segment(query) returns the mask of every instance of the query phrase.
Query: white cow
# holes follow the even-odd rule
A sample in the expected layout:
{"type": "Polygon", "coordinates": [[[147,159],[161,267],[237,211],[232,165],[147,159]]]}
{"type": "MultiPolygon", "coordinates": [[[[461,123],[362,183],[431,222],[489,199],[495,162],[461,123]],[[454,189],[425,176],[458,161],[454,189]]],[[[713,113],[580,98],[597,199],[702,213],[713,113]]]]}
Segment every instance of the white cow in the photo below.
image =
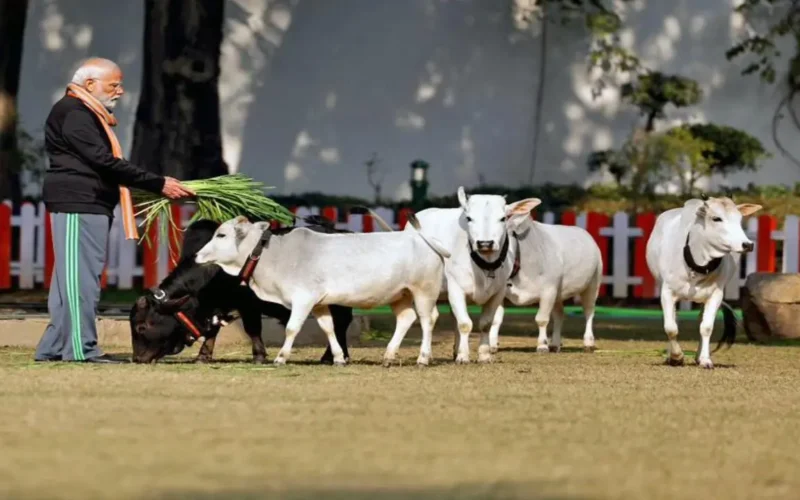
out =
{"type": "MultiPolygon", "coordinates": [[[[445,263],[444,278],[440,300],[447,298],[458,325],[454,345],[455,363],[469,363],[469,336],[474,327],[466,305],[470,303],[483,306],[478,327],[482,334],[478,355],[478,362],[492,361],[487,330],[490,325],[494,327],[495,310],[501,306],[504,299],[508,279],[514,265],[514,247],[509,230],[513,230],[526,219],[530,219],[530,211],[542,202],[534,198],[526,199],[507,205],[504,196],[476,194],[467,197],[463,187],[459,187],[457,195],[462,208],[430,208],[416,213],[417,217],[428,233],[435,236],[452,255],[445,263]]],[[[397,330],[387,347],[384,360],[387,365],[393,362],[408,328],[404,330],[397,330]]],[[[406,226],[406,231],[414,231],[412,227],[406,226]]],[[[414,321],[410,317],[409,328],[414,321]]],[[[438,318],[438,309],[433,313],[438,318]]]]}
{"type": "MultiPolygon", "coordinates": [[[[723,302],[725,286],[737,271],[737,263],[732,254],[752,251],[754,244],[745,234],[741,225],[742,217],[751,215],[761,209],[761,205],[747,204],[736,205],[729,197],[704,200],[692,199],[685,202],[683,207],[670,209],[659,215],[647,244],[646,253],[647,264],[654,278],[661,281],[660,299],[664,317],[664,328],[669,340],[667,348],[667,365],[679,366],[684,364],[684,355],[677,341],[676,302],[681,299],[705,304],[700,325],[701,343],[695,362],[704,368],[713,368],[709,350],[709,343],[716,315],[723,302]]],[[[726,326],[722,341],[727,340],[730,345],[735,338],[735,318],[728,307],[723,310],[726,326]]]]}
{"type": "MultiPolygon", "coordinates": [[[[335,337],[329,305],[369,308],[389,303],[396,316],[398,329],[407,328],[408,317],[415,318],[414,305],[421,319],[423,338],[418,364],[428,365],[431,355],[431,337],[435,319],[432,314],[440,292],[444,262],[450,255],[435,238],[423,234],[413,216],[409,223],[418,230],[413,232],[329,234],[314,232],[306,228],[299,228],[285,234],[272,236],[268,241],[253,272],[250,287],[261,300],[277,303],[291,309],[284,345],[273,362],[283,364],[289,359],[294,339],[308,315],[312,313],[327,336],[335,364],[345,364],[342,350],[335,337]]],[[[266,222],[251,223],[242,217],[224,222],[216,231],[213,238],[197,253],[196,263],[217,263],[227,274],[238,275],[249,256],[269,226],[266,222]]]]}
{"type": "MultiPolygon", "coordinates": [[[[564,316],[563,300],[575,297],[580,297],[586,323],[583,339],[584,350],[590,352],[595,349],[595,340],[593,332],[593,321],[596,301],[603,274],[603,266],[601,252],[595,241],[585,229],[575,226],[544,224],[527,217],[515,230],[515,238],[518,242],[519,271],[510,281],[505,297],[516,306],[527,306],[538,302],[539,306],[535,319],[539,329],[537,345],[537,352],[559,352],[561,348],[561,332],[564,316]],[[552,314],[553,320],[553,337],[551,344],[548,339],[547,328],[552,314]]],[[[499,327],[505,311],[502,306],[497,309],[490,333],[490,346],[493,352],[498,348],[499,327]]]]}

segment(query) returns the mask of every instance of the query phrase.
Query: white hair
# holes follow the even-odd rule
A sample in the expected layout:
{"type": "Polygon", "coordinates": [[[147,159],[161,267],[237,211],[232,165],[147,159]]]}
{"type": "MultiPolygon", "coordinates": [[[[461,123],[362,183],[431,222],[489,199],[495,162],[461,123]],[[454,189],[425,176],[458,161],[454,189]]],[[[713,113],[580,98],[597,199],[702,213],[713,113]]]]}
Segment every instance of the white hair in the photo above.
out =
{"type": "Polygon", "coordinates": [[[95,58],[83,63],[73,75],[71,82],[78,85],[82,85],[89,79],[97,79],[101,78],[113,69],[118,67],[117,64],[110,60],[99,58],[95,58]]]}

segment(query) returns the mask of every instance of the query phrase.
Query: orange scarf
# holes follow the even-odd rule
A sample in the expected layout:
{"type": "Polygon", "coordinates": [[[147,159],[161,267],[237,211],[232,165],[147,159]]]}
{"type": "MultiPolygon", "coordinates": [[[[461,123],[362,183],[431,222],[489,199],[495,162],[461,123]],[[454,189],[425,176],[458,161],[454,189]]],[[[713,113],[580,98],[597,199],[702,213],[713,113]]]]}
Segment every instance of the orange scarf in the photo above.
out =
{"type": "MultiPolygon", "coordinates": [[[[66,93],[71,96],[80,99],[100,120],[104,128],[112,147],[112,153],[115,158],[122,158],[122,148],[115,134],[111,128],[117,125],[117,120],[102,104],[87,91],[78,85],[70,83],[67,87],[66,93]]],[[[122,214],[125,239],[138,239],[139,236],[135,220],[132,199],[130,191],[127,187],[120,186],[120,206],[122,214]]]]}

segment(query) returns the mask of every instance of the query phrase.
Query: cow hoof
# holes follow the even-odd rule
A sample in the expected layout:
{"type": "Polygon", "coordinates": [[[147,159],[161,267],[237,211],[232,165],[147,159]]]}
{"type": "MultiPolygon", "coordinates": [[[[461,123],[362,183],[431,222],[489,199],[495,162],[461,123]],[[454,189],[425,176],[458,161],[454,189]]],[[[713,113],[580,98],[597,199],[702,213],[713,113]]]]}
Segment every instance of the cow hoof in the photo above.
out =
{"type": "Polygon", "coordinates": [[[583,348],[583,352],[586,353],[593,353],[597,350],[596,346],[592,345],[588,346],[584,346],[583,348]]]}
{"type": "Polygon", "coordinates": [[[197,357],[194,362],[197,364],[207,364],[211,362],[211,358],[207,357],[197,357]]]}
{"type": "Polygon", "coordinates": [[[671,357],[667,359],[665,363],[669,366],[674,366],[676,367],[685,365],[685,361],[684,357],[679,358],[677,359],[671,357]]]}
{"type": "Polygon", "coordinates": [[[266,364],[266,358],[262,356],[258,356],[253,359],[253,363],[256,364],[266,364]]]}
{"type": "Polygon", "coordinates": [[[417,360],[417,366],[423,367],[427,367],[430,363],[430,359],[428,356],[424,356],[420,355],[417,360]]]}
{"type": "Polygon", "coordinates": [[[286,359],[282,357],[278,357],[272,362],[276,365],[285,365],[286,363],[286,359]]]}
{"type": "Polygon", "coordinates": [[[382,364],[384,368],[389,368],[393,366],[402,366],[403,364],[402,359],[396,359],[392,358],[394,359],[384,359],[382,364]]]}
{"type": "Polygon", "coordinates": [[[713,369],[714,367],[713,363],[710,358],[706,358],[708,359],[701,359],[696,363],[698,364],[700,368],[709,369],[713,369]]]}
{"type": "Polygon", "coordinates": [[[488,351],[492,354],[496,354],[499,350],[499,346],[490,346],[490,351],[488,351]]]}
{"type": "Polygon", "coordinates": [[[455,360],[456,365],[457,364],[469,364],[470,362],[469,357],[467,356],[462,355],[458,355],[455,360]]]}
{"type": "Polygon", "coordinates": [[[537,348],[537,353],[548,353],[549,351],[549,347],[546,345],[538,345],[537,348]]]}
{"type": "Polygon", "coordinates": [[[478,358],[478,362],[484,364],[489,364],[494,362],[494,357],[490,354],[492,353],[488,353],[484,354],[479,354],[478,358]]]}
{"type": "Polygon", "coordinates": [[[548,348],[548,352],[553,353],[559,353],[561,350],[561,346],[559,345],[549,345],[548,348]]]}
{"type": "Polygon", "coordinates": [[[342,367],[346,366],[347,363],[346,362],[343,358],[342,360],[334,360],[333,365],[336,367],[342,367]]]}

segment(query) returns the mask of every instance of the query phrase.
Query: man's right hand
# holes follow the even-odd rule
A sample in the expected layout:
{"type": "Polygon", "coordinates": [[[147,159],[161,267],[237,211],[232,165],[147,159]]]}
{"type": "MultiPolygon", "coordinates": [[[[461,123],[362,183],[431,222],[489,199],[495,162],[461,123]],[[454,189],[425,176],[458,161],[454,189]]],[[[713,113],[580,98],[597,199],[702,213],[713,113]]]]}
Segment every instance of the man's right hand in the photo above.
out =
{"type": "Polygon", "coordinates": [[[166,176],[164,185],[162,189],[162,194],[171,199],[177,199],[195,196],[195,193],[176,179],[171,177],[166,176]]]}

